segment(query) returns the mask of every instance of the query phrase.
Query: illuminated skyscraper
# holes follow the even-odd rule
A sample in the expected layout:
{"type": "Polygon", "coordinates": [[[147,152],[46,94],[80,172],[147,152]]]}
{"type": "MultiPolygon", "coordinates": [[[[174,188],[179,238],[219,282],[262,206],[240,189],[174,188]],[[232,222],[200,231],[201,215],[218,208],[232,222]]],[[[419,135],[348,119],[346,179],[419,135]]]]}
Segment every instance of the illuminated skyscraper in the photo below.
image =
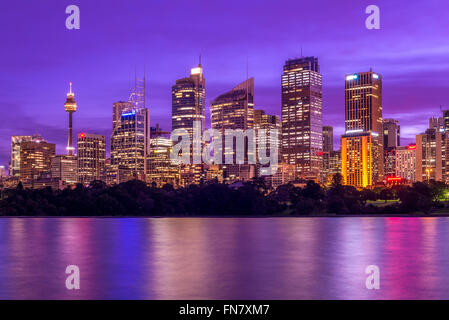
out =
{"type": "Polygon", "coordinates": [[[78,183],[78,168],[77,157],[72,155],[73,156],[67,155],[57,155],[51,158],[51,178],[61,180],[63,186],[69,185],[73,185],[78,183]]]}
{"type": "MultiPolygon", "coordinates": [[[[211,124],[212,128],[217,130],[225,137],[226,130],[230,129],[234,130],[241,129],[239,130],[254,129],[254,78],[250,78],[235,87],[231,90],[219,96],[212,101],[210,106],[211,118],[211,124]]],[[[229,182],[237,180],[249,180],[255,176],[255,165],[249,165],[247,160],[251,153],[256,151],[248,149],[248,141],[246,140],[244,153],[245,164],[236,164],[236,148],[229,146],[225,147],[226,138],[223,138],[223,157],[222,159],[224,179],[229,182]],[[225,164],[225,154],[233,154],[234,159],[233,164],[225,164]]]]}
{"type": "MultiPolygon", "coordinates": [[[[205,127],[205,79],[203,75],[203,69],[200,62],[198,66],[191,69],[190,76],[182,79],[176,80],[176,84],[172,86],[172,130],[183,129],[189,133],[191,141],[193,140],[193,133],[195,121],[199,123],[199,132],[203,131],[205,127]]],[[[204,171],[202,164],[181,164],[181,185],[199,184],[204,171]]],[[[192,147],[190,157],[192,163],[193,163],[194,150],[192,147]]]]}
{"type": "Polygon", "coordinates": [[[410,183],[416,182],[416,145],[412,144],[408,146],[399,146],[396,150],[396,171],[395,175],[402,178],[410,183]]]}
{"type": "Polygon", "coordinates": [[[77,147],[78,155],[78,178],[80,183],[89,183],[95,180],[100,180],[105,169],[106,155],[106,143],[105,136],[101,135],[85,133],[79,133],[77,147]]]}
{"type": "Polygon", "coordinates": [[[75,101],[74,94],[72,91],[72,82],[70,82],[70,89],[68,94],[67,92],[67,98],[65,104],[64,103],[65,110],[69,115],[69,125],[68,140],[67,151],[67,155],[72,156],[74,151],[73,142],[73,127],[72,129],[73,123],[73,114],[77,109],[77,105],[75,101]]]}
{"type": "Polygon", "coordinates": [[[26,135],[28,136],[12,136],[11,139],[11,157],[9,171],[10,176],[12,176],[16,177],[20,176],[20,144],[23,142],[28,142],[32,141],[32,136],[30,135],[26,135]]]}
{"type": "MultiPolygon", "coordinates": [[[[281,134],[281,122],[279,116],[275,115],[266,114],[264,110],[254,110],[254,126],[256,138],[256,154],[258,155],[259,145],[265,145],[266,150],[263,151],[265,156],[270,156],[270,151],[272,144],[278,151],[278,164],[280,159],[279,139],[281,134]],[[259,140],[260,136],[259,130],[266,130],[265,142],[259,140]],[[277,137],[271,135],[270,130],[277,130],[277,137]]],[[[261,177],[261,167],[265,167],[258,162],[257,166],[257,175],[261,177]]],[[[259,156],[256,157],[259,159],[259,156]]]]}
{"type": "Polygon", "coordinates": [[[383,152],[383,130],[382,107],[382,77],[378,74],[371,71],[360,73],[347,75],[345,83],[345,133],[342,137],[341,144],[342,173],[345,184],[351,185],[357,187],[368,187],[382,181],[384,177],[383,152]]]}
{"type": "Polygon", "coordinates": [[[317,180],[319,176],[322,163],[323,140],[322,135],[322,76],[319,68],[318,59],[314,57],[302,57],[304,58],[291,59],[287,60],[283,68],[282,83],[282,155],[285,162],[296,166],[298,176],[302,178],[317,180]]]}
{"type": "Polygon", "coordinates": [[[156,184],[156,186],[161,187],[166,184],[171,184],[174,186],[178,185],[179,181],[179,165],[172,163],[170,156],[174,142],[170,138],[170,133],[162,131],[157,124],[156,128],[151,128],[151,147],[148,162],[149,171],[147,181],[152,184],[156,184]]]}
{"type": "Polygon", "coordinates": [[[21,181],[33,180],[38,179],[45,174],[50,174],[51,170],[51,160],[55,154],[55,144],[46,142],[40,135],[34,135],[32,141],[25,141],[20,144],[20,177],[21,181]]]}
{"type": "Polygon", "coordinates": [[[113,111],[112,109],[113,114],[112,127],[113,131],[115,130],[117,126],[120,122],[122,113],[131,112],[133,109],[133,104],[130,102],[126,101],[118,101],[120,102],[113,103],[113,111]]]}
{"type": "Polygon", "coordinates": [[[111,164],[108,170],[110,172],[114,171],[116,173],[111,175],[117,176],[115,183],[120,183],[132,179],[138,179],[146,182],[147,166],[147,159],[150,148],[150,118],[149,111],[145,106],[146,101],[145,98],[145,78],[141,81],[136,77],[134,86],[128,102],[118,102],[113,104],[113,130],[111,138],[111,164]]]}
{"type": "Polygon", "coordinates": [[[190,76],[182,79],[176,80],[176,84],[172,88],[172,130],[181,129],[185,129],[192,135],[193,133],[194,121],[200,121],[201,125],[201,132],[205,126],[205,79],[203,75],[203,70],[200,63],[198,67],[192,68],[190,76]]]}
{"type": "Polygon", "coordinates": [[[119,176],[124,177],[116,183],[119,183],[132,179],[146,180],[147,166],[147,157],[150,145],[149,135],[150,131],[149,122],[149,112],[147,108],[135,110],[121,114],[120,118],[111,138],[111,164],[115,169],[124,172],[119,176]]]}

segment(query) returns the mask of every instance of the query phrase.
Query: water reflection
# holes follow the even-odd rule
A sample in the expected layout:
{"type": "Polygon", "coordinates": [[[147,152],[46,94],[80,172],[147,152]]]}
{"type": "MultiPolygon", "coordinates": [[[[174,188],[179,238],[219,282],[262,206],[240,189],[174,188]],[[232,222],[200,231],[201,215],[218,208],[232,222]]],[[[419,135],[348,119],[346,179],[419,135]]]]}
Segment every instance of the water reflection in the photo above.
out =
{"type": "Polygon", "coordinates": [[[449,218],[357,218],[244,218],[240,219],[200,218],[162,219],[116,218],[14,218],[0,219],[0,299],[6,299],[402,299],[449,298],[449,277],[445,274],[449,264],[449,218]],[[81,291],[70,291],[65,288],[65,268],[71,264],[79,265],[81,272],[81,291]],[[367,290],[365,286],[365,267],[372,264],[379,266],[381,273],[381,290],[367,290]]]}

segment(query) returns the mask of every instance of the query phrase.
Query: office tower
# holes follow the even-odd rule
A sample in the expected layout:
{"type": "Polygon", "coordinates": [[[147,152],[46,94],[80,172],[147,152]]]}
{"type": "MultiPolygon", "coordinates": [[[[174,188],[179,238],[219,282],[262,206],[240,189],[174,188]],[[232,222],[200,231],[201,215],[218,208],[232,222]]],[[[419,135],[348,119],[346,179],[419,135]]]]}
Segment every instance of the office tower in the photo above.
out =
{"type": "Polygon", "coordinates": [[[429,129],[436,129],[439,131],[444,131],[445,124],[444,123],[444,118],[442,117],[433,117],[429,118],[429,129]]]}
{"type": "Polygon", "coordinates": [[[332,152],[333,150],[333,142],[334,144],[333,135],[333,127],[331,126],[323,126],[323,152],[332,152]]]}
{"type": "Polygon", "coordinates": [[[401,146],[400,145],[400,125],[398,124],[398,120],[392,119],[384,119],[383,122],[383,145],[384,149],[401,146]]]}
{"type": "Polygon", "coordinates": [[[111,163],[106,174],[110,177],[116,176],[114,183],[119,183],[134,179],[146,181],[146,175],[148,172],[147,161],[150,148],[150,117],[148,108],[146,108],[145,77],[142,80],[135,77],[135,82],[128,102],[117,102],[113,104],[113,130],[111,138],[111,163]]]}
{"type": "Polygon", "coordinates": [[[282,83],[282,155],[285,162],[296,166],[298,176],[305,179],[309,179],[318,180],[322,164],[322,160],[321,156],[323,149],[322,126],[322,76],[319,68],[318,59],[314,57],[305,57],[301,58],[287,60],[283,68],[282,83]]]}
{"type": "Polygon", "coordinates": [[[416,181],[422,182],[437,181],[443,181],[443,156],[444,136],[438,127],[429,128],[426,132],[416,136],[416,181]]]}
{"type": "Polygon", "coordinates": [[[129,112],[122,113],[116,127],[113,132],[111,139],[111,164],[115,170],[121,171],[120,179],[118,179],[117,183],[125,182],[132,179],[146,180],[147,166],[147,157],[149,150],[149,134],[150,130],[149,123],[149,111],[146,107],[139,110],[133,110],[129,112]]]}
{"type": "Polygon", "coordinates": [[[73,185],[78,183],[78,164],[76,156],[62,155],[57,155],[51,158],[51,178],[61,180],[62,185],[73,185]]]}
{"type": "Polygon", "coordinates": [[[21,181],[34,180],[38,179],[46,174],[50,174],[51,170],[51,160],[55,153],[55,144],[46,142],[40,135],[34,135],[31,141],[25,141],[20,143],[20,173],[19,173],[21,181]]]}
{"type": "Polygon", "coordinates": [[[151,128],[150,152],[148,162],[148,177],[147,181],[152,184],[154,184],[159,187],[169,184],[176,186],[179,184],[179,165],[172,162],[170,158],[170,153],[172,152],[173,142],[170,138],[170,132],[165,132],[160,129],[158,123],[155,128],[151,128]]]}
{"type": "MultiPolygon", "coordinates": [[[[179,130],[184,129],[189,133],[191,141],[193,140],[194,123],[199,123],[198,130],[202,133],[205,127],[205,79],[203,73],[203,69],[200,62],[198,66],[191,69],[190,76],[177,80],[172,87],[172,130],[179,130]]],[[[193,156],[201,156],[197,154],[194,155],[193,142],[190,154],[190,164],[182,164],[180,169],[181,171],[181,184],[185,186],[192,184],[199,184],[203,173],[203,166],[200,164],[193,164],[193,156]]]]}
{"type": "Polygon", "coordinates": [[[11,139],[11,157],[9,171],[10,176],[15,177],[19,177],[20,175],[20,144],[23,142],[28,142],[32,141],[32,136],[30,135],[25,135],[23,136],[12,136],[11,139]]]}
{"type": "Polygon", "coordinates": [[[357,187],[370,187],[383,180],[384,176],[383,155],[383,134],[382,103],[382,77],[378,74],[370,71],[354,74],[346,75],[345,82],[345,133],[341,139],[341,147],[342,173],[345,184],[357,187]]]}
{"type": "Polygon", "coordinates": [[[0,166],[0,181],[1,179],[6,177],[6,170],[5,166],[0,166]]]}
{"type": "Polygon", "coordinates": [[[333,170],[331,170],[332,166],[330,162],[334,159],[332,154],[333,152],[333,126],[323,126],[323,142],[322,163],[322,168],[320,178],[321,183],[326,184],[332,180],[333,170]]]}
{"type": "Polygon", "coordinates": [[[397,147],[394,146],[390,147],[384,148],[384,173],[385,177],[394,177],[396,174],[396,159],[397,147]]]}
{"type": "Polygon", "coordinates": [[[106,141],[105,136],[101,135],[86,133],[80,133],[78,136],[77,149],[78,155],[78,178],[80,183],[89,183],[95,180],[101,180],[105,169],[106,155],[106,141]]]}
{"type": "MultiPolygon", "coordinates": [[[[256,149],[257,159],[259,158],[258,151],[260,145],[265,145],[265,150],[262,151],[264,156],[270,156],[270,150],[272,146],[278,150],[278,163],[281,158],[280,155],[280,146],[279,139],[281,136],[281,124],[280,117],[276,115],[272,115],[266,114],[264,110],[254,110],[254,126],[256,138],[256,149]],[[260,141],[260,130],[265,130],[267,136],[263,137],[264,141],[260,141]],[[277,136],[271,136],[271,130],[277,130],[277,136]]],[[[266,167],[269,165],[261,165],[258,159],[257,161],[257,175],[260,176],[262,167],[266,167]]]]}
{"type": "Polygon", "coordinates": [[[114,131],[120,122],[122,113],[131,112],[133,109],[133,104],[130,102],[126,101],[118,101],[120,102],[113,103],[113,108],[112,112],[113,116],[112,123],[112,130],[114,131]]]}
{"type": "Polygon", "coordinates": [[[332,182],[333,176],[338,173],[340,174],[341,172],[341,151],[339,150],[332,150],[334,151],[327,152],[323,152],[323,159],[322,176],[322,180],[321,182],[326,185],[330,185],[332,182]]]}
{"type": "MultiPolygon", "coordinates": [[[[254,78],[250,78],[236,86],[231,90],[219,96],[212,101],[210,106],[211,118],[211,128],[218,130],[225,138],[226,130],[245,130],[254,128],[254,78]]],[[[222,159],[224,180],[228,182],[239,180],[247,181],[255,176],[255,164],[249,164],[248,159],[255,156],[255,140],[253,140],[254,148],[250,150],[247,138],[245,138],[244,149],[244,164],[236,164],[236,146],[225,146],[226,139],[223,138],[223,155],[222,159]],[[234,159],[233,164],[226,164],[226,154],[232,154],[234,159]]]]}
{"type": "Polygon", "coordinates": [[[416,151],[417,147],[413,144],[406,146],[399,146],[396,150],[396,167],[395,165],[396,170],[395,175],[405,180],[410,183],[416,182],[416,151]]]}
{"type": "Polygon", "coordinates": [[[75,101],[74,94],[72,91],[72,82],[70,82],[70,89],[68,94],[67,92],[67,98],[65,104],[64,103],[65,110],[69,115],[69,125],[68,140],[67,151],[67,155],[72,156],[74,151],[73,142],[73,131],[72,124],[73,126],[72,120],[73,114],[77,109],[77,105],[75,101]]]}
{"type": "Polygon", "coordinates": [[[182,79],[176,80],[176,84],[172,86],[172,130],[181,129],[186,129],[192,137],[194,125],[194,121],[199,121],[201,124],[201,133],[205,125],[205,80],[201,63],[196,67],[191,69],[190,76],[182,79]]]}
{"type": "Polygon", "coordinates": [[[442,110],[443,116],[443,125],[444,131],[449,131],[449,110],[442,110]]]}

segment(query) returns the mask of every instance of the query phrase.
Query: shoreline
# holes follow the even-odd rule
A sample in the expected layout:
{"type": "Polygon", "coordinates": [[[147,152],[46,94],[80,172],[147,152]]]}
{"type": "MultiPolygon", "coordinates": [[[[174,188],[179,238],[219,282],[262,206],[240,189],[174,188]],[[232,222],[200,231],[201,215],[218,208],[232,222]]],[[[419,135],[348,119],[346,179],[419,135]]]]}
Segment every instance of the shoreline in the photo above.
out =
{"type": "Polygon", "coordinates": [[[192,218],[196,219],[200,218],[211,219],[215,219],[220,218],[224,219],[231,218],[233,219],[238,218],[244,219],[277,218],[352,218],[364,218],[362,217],[371,218],[426,218],[449,217],[449,213],[442,213],[440,214],[423,214],[409,215],[411,214],[403,215],[374,214],[368,215],[359,214],[349,215],[334,215],[330,214],[324,215],[276,215],[247,216],[216,216],[212,215],[208,216],[0,216],[0,219],[25,218],[67,218],[78,219],[82,218],[95,219],[108,219],[115,218],[120,219],[124,218],[141,219],[172,219],[176,218],[187,219],[192,218]]]}

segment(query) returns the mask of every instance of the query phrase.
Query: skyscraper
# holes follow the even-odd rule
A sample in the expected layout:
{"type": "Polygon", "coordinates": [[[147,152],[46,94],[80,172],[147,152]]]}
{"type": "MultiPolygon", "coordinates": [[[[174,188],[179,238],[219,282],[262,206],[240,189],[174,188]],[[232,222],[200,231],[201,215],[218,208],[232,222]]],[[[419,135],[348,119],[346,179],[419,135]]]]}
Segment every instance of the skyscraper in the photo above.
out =
{"type": "Polygon", "coordinates": [[[173,142],[169,137],[170,133],[162,131],[157,123],[156,128],[151,128],[151,147],[148,162],[149,162],[148,182],[154,184],[159,187],[161,187],[166,184],[171,184],[174,186],[178,185],[179,181],[179,165],[171,162],[170,155],[172,150],[173,142]]]}
{"type": "Polygon", "coordinates": [[[445,138],[443,133],[437,128],[433,127],[426,130],[426,132],[416,136],[416,181],[422,182],[437,181],[443,181],[443,175],[445,170],[444,165],[443,149],[445,144],[445,138]]]}
{"type": "Polygon", "coordinates": [[[333,142],[334,144],[333,137],[333,127],[331,126],[323,126],[323,152],[332,152],[333,150],[333,142]]]}
{"type": "MultiPolygon", "coordinates": [[[[236,86],[231,90],[219,96],[212,101],[210,106],[211,118],[211,128],[219,131],[224,138],[227,130],[245,130],[254,128],[254,78],[250,78],[236,86]]],[[[229,182],[237,180],[248,180],[255,176],[255,165],[248,164],[248,157],[255,153],[255,149],[251,150],[248,148],[249,144],[247,138],[245,141],[244,154],[245,164],[236,164],[236,146],[225,146],[226,139],[223,139],[223,155],[222,159],[224,179],[229,182]],[[234,159],[233,164],[226,164],[226,154],[232,154],[234,159]]]]}
{"type": "Polygon", "coordinates": [[[383,137],[382,100],[382,77],[378,74],[371,71],[346,75],[345,88],[345,133],[342,137],[341,142],[342,173],[345,184],[351,185],[357,187],[368,187],[382,181],[384,177],[383,154],[383,137]]]}
{"type": "Polygon", "coordinates": [[[139,110],[133,110],[129,112],[122,113],[119,121],[113,132],[111,139],[111,164],[115,170],[122,171],[123,174],[117,176],[123,177],[116,183],[120,183],[132,179],[139,179],[145,182],[147,170],[147,157],[149,150],[149,135],[150,131],[149,122],[149,112],[147,108],[143,108],[139,110]]]}
{"type": "Polygon", "coordinates": [[[12,136],[11,139],[11,157],[9,171],[10,176],[12,176],[16,177],[20,176],[20,146],[22,142],[28,142],[32,141],[32,137],[31,135],[27,135],[25,136],[12,136]]]}
{"type": "Polygon", "coordinates": [[[400,177],[409,182],[412,183],[416,181],[416,145],[412,144],[407,146],[399,146],[396,151],[396,171],[395,176],[400,177]]]}
{"type": "Polygon", "coordinates": [[[72,82],[70,82],[70,89],[68,94],[67,92],[67,98],[65,104],[64,103],[65,110],[69,115],[69,123],[68,140],[67,151],[67,155],[72,156],[74,151],[73,142],[73,127],[72,129],[73,123],[73,114],[77,109],[77,105],[75,101],[74,94],[72,91],[72,82]]]}
{"type": "Polygon", "coordinates": [[[77,148],[78,154],[78,178],[80,183],[89,183],[95,180],[100,180],[105,169],[106,155],[106,143],[105,136],[101,135],[86,133],[80,133],[78,136],[77,148]]]}
{"type": "Polygon", "coordinates": [[[200,121],[201,125],[201,132],[205,125],[205,80],[201,63],[196,67],[191,69],[190,76],[182,79],[176,80],[176,84],[172,86],[172,130],[181,129],[186,129],[192,136],[194,125],[194,121],[200,121]]]}
{"type": "MultiPolygon", "coordinates": [[[[275,115],[266,114],[264,110],[254,110],[254,126],[256,138],[256,143],[257,151],[256,149],[257,159],[259,159],[259,155],[257,153],[259,152],[260,144],[265,145],[266,149],[264,151],[266,156],[270,155],[271,146],[275,146],[278,151],[278,165],[280,157],[279,143],[279,139],[281,132],[281,122],[279,116],[275,115]],[[277,130],[278,134],[276,137],[272,136],[270,130],[277,130]],[[262,137],[259,131],[261,130],[265,130],[267,136],[262,137]],[[264,142],[260,141],[260,137],[265,140],[264,142]]],[[[258,161],[257,168],[257,175],[261,177],[261,166],[258,161]]]]}
{"type": "Polygon", "coordinates": [[[20,177],[21,181],[33,180],[38,179],[45,174],[50,174],[51,170],[51,160],[55,153],[55,144],[46,142],[40,135],[34,135],[32,141],[25,141],[20,143],[20,177]]]}
{"type": "Polygon", "coordinates": [[[73,185],[78,183],[78,168],[77,157],[72,155],[57,155],[51,158],[51,178],[61,180],[62,185],[73,185]]]}
{"type": "Polygon", "coordinates": [[[128,102],[118,102],[113,104],[113,120],[112,122],[113,130],[111,138],[111,164],[109,170],[111,175],[116,177],[115,183],[120,183],[132,179],[138,179],[146,182],[147,168],[147,160],[150,147],[150,118],[149,111],[146,107],[145,92],[145,77],[142,81],[136,77],[134,85],[128,102]]]}
{"type": "Polygon", "coordinates": [[[383,122],[383,139],[384,139],[383,143],[384,149],[401,146],[400,145],[400,125],[398,124],[398,120],[392,119],[384,119],[383,122]]]}
{"type": "MultiPolygon", "coordinates": [[[[203,69],[200,62],[197,67],[191,69],[190,76],[182,79],[176,80],[176,84],[172,86],[172,130],[183,129],[189,133],[192,142],[195,123],[199,123],[198,131],[203,132],[205,125],[205,79],[203,73],[203,69]]],[[[181,185],[199,184],[204,171],[202,164],[183,164],[180,166],[181,174],[181,185]]],[[[194,151],[193,144],[190,153],[190,163],[193,163],[194,151]]]]}
{"type": "Polygon", "coordinates": [[[322,125],[322,78],[318,62],[318,58],[312,57],[303,57],[301,58],[287,60],[283,68],[282,83],[282,155],[285,162],[295,165],[299,177],[307,179],[317,180],[319,176],[322,163],[321,155],[323,150],[322,125]]]}

